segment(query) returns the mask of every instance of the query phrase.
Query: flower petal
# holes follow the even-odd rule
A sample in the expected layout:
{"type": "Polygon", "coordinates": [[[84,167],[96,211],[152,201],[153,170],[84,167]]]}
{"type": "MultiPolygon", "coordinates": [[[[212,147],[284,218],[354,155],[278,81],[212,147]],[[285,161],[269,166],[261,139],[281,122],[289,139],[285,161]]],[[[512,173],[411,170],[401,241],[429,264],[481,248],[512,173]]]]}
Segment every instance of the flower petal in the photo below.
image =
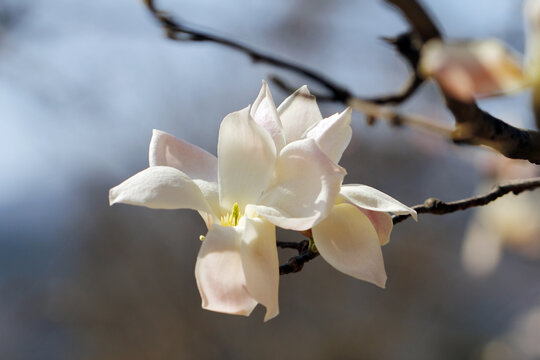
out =
{"type": "Polygon", "coordinates": [[[322,117],[314,96],[310,94],[308,88],[304,85],[281,103],[278,109],[285,136],[286,144],[299,139],[304,135],[307,130],[320,121],[322,117]]]}
{"type": "Polygon", "coordinates": [[[345,111],[333,115],[327,118],[323,119],[314,126],[306,133],[306,137],[314,139],[325,154],[333,161],[337,164],[350,141],[352,136],[352,129],[350,125],[352,109],[348,107],[345,111]]]}
{"type": "Polygon", "coordinates": [[[341,187],[340,195],[344,197],[348,201],[353,204],[364,209],[382,212],[390,212],[396,214],[410,214],[417,222],[417,214],[415,210],[403,204],[397,200],[382,192],[366,185],[352,184],[348,184],[341,187]]]}
{"type": "Polygon", "coordinates": [[[211,228],[201,246],[195,268],[195,273],[197,284],[202,300],[202,307],[208,310],[230,314],[249,316],[258,302],[250,296],[246,287],[246,279],[240,252],[242,229],[237,227],[226,227],[216,224],[211,228]]]}
{"type": "Polygon", "coordinates": [[[212,213],[211,209],[198,186],[185,174],[179,170],[171,167],[161,166],[150,167],[136,174],[110,190],[109,195],[110,205],[117,203],[122,203],[143,206],[156,209],[176,209],[187,208],[212,213]]]}
{"type": "Polygon", "coordinates": [[[149,162],[150,166],[168,166],[173,167],[183,172],[193,179],[200,179],[211,182],[217,182],[217,158],[204,150],[196,146],[183,141],[165,132],[154,129],[149,151],[149,162]]]}
{"type": "Polygon", "coordinates": [[[266,129],[274,141],[276,148],[278,154],[285,144],[285,139],[281,122],[274,102],[267,83],[263,80],[263,84],[258,96],[252,106],[250,113],[254,121],[266,129]]]}
{"type": "Polygon", "coordinates": [[[302,139],[286,145],[281,152],[277,162],[275,178],[271,187],[263,195],[258,206],[249,206],[260,215],[279,227],[300,231],[309,229],[328,214],[334,203],[339,191],[341,183],[345,174],[345,170],[334,163],[323,153],[313,139],[302,139]]]}
{"type": "Polygon", "coordinates": [[[316,246],[322,257],[337,270],[361,280],[368,281],[384,289],[387,278],[384,267],[383,259],[378,237],[369,219],[353,205],[344,203],[335,205],[328,217],[312,229],[313,237],[316,246]]]}
{"type": "Polygon", "coordinates": [[[279,262],[276,244],[275,227],[274,225],[261,218],[250,218],[245,215],[245,230],[243,236],[243,240],[240,248],[243,266],[246,279],[246,284],[249,294],[258,302],[266,307],[265,322],[271,319],[279,314],[278,294],[279,282],[279,262]]]}
{"type": "Polygon", "coordinates": [[[255,122],[249,114],[249,108],[244,109],[227,115],[222,122],[220,129],[218,144],[218,169],[220,202],[223,207],[229,209],[237,202],[242,210],[247,204],[256,202],[262,193],[269,186],[275,167],[276,151],[274,143],[268,132],[255,122]]]}
{"type": "Polygon", "coordinates": [[[439,40],[432,40],[422,47],[421,59],[419,66],[420,71],[426,76],[432,76],[445,92],[462,101],[473,101],[476,96],[488,96],[517,90],[523,87],[524,79],[521,67],[521,61],[497,40],[491,40],[453,44],[445,43],[439,40]]]}
{"type": "Polygon", "coordinates": [[[379,240],[381,246],[386,244],[390,241],[390,237],[393,226],[392,218],[389,214],[385,212],[373,211],[357,207],[363,213],[368,217],[377,233],[379,240]]]}

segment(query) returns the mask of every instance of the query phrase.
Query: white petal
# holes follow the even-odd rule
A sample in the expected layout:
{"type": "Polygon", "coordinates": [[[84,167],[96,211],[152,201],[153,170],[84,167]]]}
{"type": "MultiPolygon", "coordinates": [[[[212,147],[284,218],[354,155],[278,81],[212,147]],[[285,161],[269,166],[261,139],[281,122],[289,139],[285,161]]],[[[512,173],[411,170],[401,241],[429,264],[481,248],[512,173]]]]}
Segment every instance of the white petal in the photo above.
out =
{"type": "Polygon", "coordinates": [[[210,207],[198,186],[185,174],[179,170],[171,167],[161,166],[150,167],[136,174],[122,183],[110,190],[109,195],[110,204],[121,203],[143,206],[158,209],[178,209],[187,208],[212,213],[210,207]]]}
{"type": "Polygon", "coordinates": [[[242,210],[247,204],[256,202],[262,193],[268,186],[271,180],[275,167],[276,151],[274,143],[268,132],[259,125],[255,123],[249,114],[249,107],[240,111],[232,113],[225,117],[220,128],[218,144],[218,167],[220,203],[224,208],[229,209],[237,202],[242,210]]]}
{"type": "Polygon", "coordinates": [[[277,161],[276,174],[273,184],[262,197],[260,203],[256,206],[251,207],[261,216],[278,226],[283,228],[302,231],[310,228],[327,215],[334,203],[339,191],[341,183],[345,174],[345,170],[334,163],[322,152],[313,139],[302,139],[289,144],[283,149],[277,161]]]}
{"type": "Polygon", "coordinates": [[[322,116],[319,109],[314,96],[312,96],[306,86],[303,86],[282,102],[278,108],[278,113],[279,113],[285,136],[286,142],[288,143],[302,138],[306,131],[321,120],[322,116]]]}
{"type": "Polygon", "coordinates": [[[248,316],[257,305],[257,301],[250,296],[246,287],[246,279],[242,263],[240,252],[242,229],[235,227],[225,227],[215,224],[208,233],[199,252],[195,269],[195,274],[204,309],[224,313],[248,316]]]}
{"type": "Polygon", "coordinates": [[[255,122],[256,122],[268,131],[274,141],[276,148],[278,154],[285,144],[285,139],[281,122],[274,102],[267,83],[263,80],[263,84],[259,94],[252,106],[250,113],[255,122]]]}
{"type": "Polygon", "coordinates": [[[385,212],[389,212],[400,215],[401,214],[410,214],[417,222],[417,214],[415,210],[405,205],[388,195],[374,188],[364,185],[348,184],[341,187],[340,195],[353,204],[362,208],[374,211],[385,212]]]}
{"type": "Polygon", "coordinates": [[[196,146],[183,141],[167,133],[157,130],[153,130],[153,134],[150,145],[149,154],[149,162],[150,166],[168,166],[173,167],[183,172],[193,179],[201,179],[210,182],[217,182],[217,158],[204,150],[196,146]]]}
{"type": "Polygon", "coordinates": [[[266,307],[265,322],[271,319],[279,314],[278,294],[279,280],[279,262],[276,244],[275,227],[274,225],[261,218],[256,218],[242,217],[246,220],[241,249],[241,254],[246,280],[247,289],[250,295],[259,303],[266,307]]]}
{"type": "Polygon", "coordinates": [[[501,43],[497,40],[489,40],[473,42],[450,44],[437,40],[432,40],[423,46],[419,68],[424,75],[434,77],[443,90],[454,97],[463,101],[472,101],[477,96],[486,96],[519,90],[524,84],[524,79],[521,67],[521,61],[501,43]]]}
{"type": "Polygon", "coordinates": [[[390,237],[393,226],[392,218],[389,214],[385,212],[374,211],[368,210],[360,207],[356,207],[361,211],[368,217],[377,233],[379,240],[381,246],[386,244],[390,241],[390,237]]]}
{"type": "Polygon", "coordinates": [[[333,115],[320,121],[307,132],[305,137],[314,139],[322,150],[330,159],[338,164],[344,151],[350,142],[352,135],[352,129],[350,125],[352,108],[348,108],[344,111],[333,115]]]}
{"type": "Polygon", "coordinates": [[[353,205],[344,203],[344,204],[335,205],[328,217],[312,229],[313,236],[315,244],[322,257],[330,264],[338,270],[355,278],[373,283],[380,287],[384,288],[387,279],[384,267],[383,259],[378,237],[369,219],[353,205]]]}

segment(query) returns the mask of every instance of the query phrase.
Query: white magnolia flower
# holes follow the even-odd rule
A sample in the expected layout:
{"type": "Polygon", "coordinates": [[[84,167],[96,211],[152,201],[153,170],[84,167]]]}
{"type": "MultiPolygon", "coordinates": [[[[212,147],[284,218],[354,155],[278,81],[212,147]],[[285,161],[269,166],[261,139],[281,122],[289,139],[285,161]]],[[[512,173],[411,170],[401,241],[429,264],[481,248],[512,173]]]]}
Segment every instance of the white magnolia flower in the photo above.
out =
{"type": "MultiPolygon", "coordinates": [[[[312,227],[313,240],[322,257],[335,268],[344,273],[359,279],[384,287],[386,279],[381,247],[389,241],[393,223],[389,213],[400,214],[411,214],[416,220],[416,212],[393,198],[375,189],[365,185],[343,185],[333,207],[327,217],[312,227]]],[[[350,109],[323,119],[315,100],[304,85],[282,103],[276,111],[267,83],[263,83],[263,87],[251,110],[254,119],[271,133],[278,149],[286,144],[296,141],[314,140],[322,150],[334,163],[338,163],[352,136],[350,109]]]]}
{"type": "Polygon", "coordinates": [[[123,203],[161,209],[173,209],[188,208],[198,210],[209,229],[203,240],[196,264],[195,273],[204,309],[248,316],[259,302],[266,307],[265,322],[279,314],[278,299],[279,267],[274,226],[301,231],[310,229],[328,215],[338,194],[345,171],[329,159],[319,147],[316,140],[309,138],[294,138],[295,122],[298,116],[310,117],[307,109],[292,107],[279,118],[270,97],[263,99],[258,98],[252,109],[246,108],[225,117],[219,131],[217,158],[203,150],[163,132],[155,130],[150,144],[149,167],[110,190],[110,204],[123,203]],[[253,114],[259,123],[265,124],[264,128],[252,119],[253,114]]]}

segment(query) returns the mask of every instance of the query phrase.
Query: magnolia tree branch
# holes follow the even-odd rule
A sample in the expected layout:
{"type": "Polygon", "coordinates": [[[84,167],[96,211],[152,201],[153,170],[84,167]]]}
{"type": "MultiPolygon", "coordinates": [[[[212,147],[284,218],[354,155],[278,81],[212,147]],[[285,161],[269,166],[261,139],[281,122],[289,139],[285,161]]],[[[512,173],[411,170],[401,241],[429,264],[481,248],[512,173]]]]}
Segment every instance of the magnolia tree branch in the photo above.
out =
{"type": "MultiPolygon", "coordinates": [[[[446,202],[433,198],[428,199],[422,204],[411,207],[419,214],[427,214],[442,215],[485,205],[507,194],[512,193],[517,195],[525,191],[529,191],[540,188],[540,177],[523,180],[517,180],[497,185],[489,192],[485,194],[469,198],[451,202],[446,202]]],[[[305,263],[313,259],[320,254],[309,247],[309,240],[304,240],[298,243],[277,242],[277,246],[283,248],[292,248],[297,250],[299,255],[290,258],[286,264],[280,266],[280,275],[301,271],[305,263]]],[[[394,215],[392,218],[394,225],[399,223],[411,217],[410,215],[394,215]]]]}
{"type": "MultiPolygon", "coordinates": [[[[441,215],[468,209],[472,207],[483,206],[507,194],[512,193],[517,195],[525,191],[528,191],[540,188],[540,177],[523,180],[517,180],[497,185],[489,192],[485,194],[461,200],[450,202],[446,202],[433,198],[428,199],[422,204],[411,207],[419,214],[430,214],[441,215]]],[[[410,217],[410,215],[394,215],[392,219],[394,224],[397,224],[410,217]]]]}

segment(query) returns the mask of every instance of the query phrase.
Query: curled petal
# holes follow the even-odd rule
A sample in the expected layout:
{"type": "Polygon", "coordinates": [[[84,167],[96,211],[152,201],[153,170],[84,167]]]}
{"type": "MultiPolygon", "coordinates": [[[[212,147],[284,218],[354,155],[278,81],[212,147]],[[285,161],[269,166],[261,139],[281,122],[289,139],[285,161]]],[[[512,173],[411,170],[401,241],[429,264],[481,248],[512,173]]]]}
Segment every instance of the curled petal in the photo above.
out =
{"type": "Polygon", "coordinates": [[[396,214],[410,214],[417,222],[417,214],[415,210],[403,204],[397,200],[382,192],[374,188],[364,185],[348,184],[341,187],[340,195],[347,201],[361,208],[374,211],[385,212],[390,212],[396,214]]]}
{"type": "Polygon", "coordinates": [[[363,213],[368,217],[372,224],[379,238],[379,241],[381,246],[386,244],[390,241],[390,237],[393,226],[392,218],[389,214],[385,212],[373,211],[357,207],[363,213]]]}
{"type": "Polygon", "coordinates": [[[248,293],[246,285],[246,278],[243,267],[240,252],[242,229],[235,227],[224,227],[220,225],[214,225],[208,233],[200,248],[195,269],[195,273],[197,284],[202,300],[202,307],[208,310],[230,314],[249,316],[249,315],[258,303],[248,293]]]}
{"type": "Polygon", "coordinates": [[[109,195],[110,205],[121,203],[143,206],[156,209],[178,209],[187,208],[205,212],[212,213],[211,209],[198,186],[185,174],[179,170],[171,167],[161,166],[150,167],[136,174],[110,190],[109,195]]]}
{"type": "Polygon", "coordinates": [[[250,295],[259,303],[266,307],[266,314],[264,320],[267,321],[273,318],[279,314],[278,294],[279,280],[279,263],[276,243],[275,226],[263,219],[244,217],[246,224],[240,249],[245,276],[247,289],[250,295]]]}
{"type": "Polygon", "coordinates": [[[262,126],[262,127],[268,131],[274,141],[278,154],[285,144],[285,139],[281,122],[274,102],[267,83],[263,80],[263,84],[259,94],[252,106],[250,113],[255,122],[262,126]]]}
{"type": "Polygon", "coordinates": [[[154,129],[149,151],[149,162],[150,166],[166,166],[173,167],[183,172],[193,179],[199,179],[211,182],[217,182],[217,158],[204,150],[196,146],[183,141],[167,133],[154,129]]]}
{"type": "Polygon", "coordinates": [[[323,119],[314,126],[306,133],[306,137],[314,139],[322,150],[333,162],[338,163],[344,151],[350,142],[352,135],[352,129],[350,125],[352,108],[348,108],[344,111],[333,115],[327,118],[323,119]]]}
{"type": "Polygon", "coordinates": [[[337,270],[361,280],[368,281],[384,289],[387,277],[385,272],[382,254],[378,236],[373,227],[369,218],[351,204],[343,203],[334,206],[330,215],[312,229],[313,237],[316,247],[323,258],[337,270]]]}
{"type": "Polygon", "coordinates": [[[521,68],[521,61],[497,40],[492,40],[454,44],[448,44],[438,40],[432,40],[422,47],[421,59],[419,66],[420,71],[426,76],[433,76],[445,92],[462,101],[473,101],[476,96],[488,96],[517,90],[523,87],[524,79],[521,68]]]}
{"type": "Polygon", "coordinates": [[[323,119],[314,96],[310,94],[308,88],[304,85],[294,93],[282,102],[278,108],[278,113],[279,113],[285,136],[286,142],[289,143],[302,138],[306,131],[321,120],[323,119]]]}
{"type": "Polygon", "coordinates": [[[231,208],[236,202],[243,210],[247,204],[256,202],[262,193],[269,185],[275,168],[276,150],[274,143],[268,132],[255,122],[249,114],[249,108],[244,109],[230,114],[225,117],[220,128],[218,144],[218,169],[220,202],[223,208],[231,208]]]}
{"type": "Polygon", "coordinates": [[[272,186],[262,196],[259,204],[250,208],[269,221],[278,226],[283,228],[302,231],[310,228],[326,216],[332,207],[339,192],[340,186],[346,171],[334,163],[323,153],[313,139],[304,139],[296,141],[285,146],[279,156],[276,167],[276,175],[272,186]]]}

